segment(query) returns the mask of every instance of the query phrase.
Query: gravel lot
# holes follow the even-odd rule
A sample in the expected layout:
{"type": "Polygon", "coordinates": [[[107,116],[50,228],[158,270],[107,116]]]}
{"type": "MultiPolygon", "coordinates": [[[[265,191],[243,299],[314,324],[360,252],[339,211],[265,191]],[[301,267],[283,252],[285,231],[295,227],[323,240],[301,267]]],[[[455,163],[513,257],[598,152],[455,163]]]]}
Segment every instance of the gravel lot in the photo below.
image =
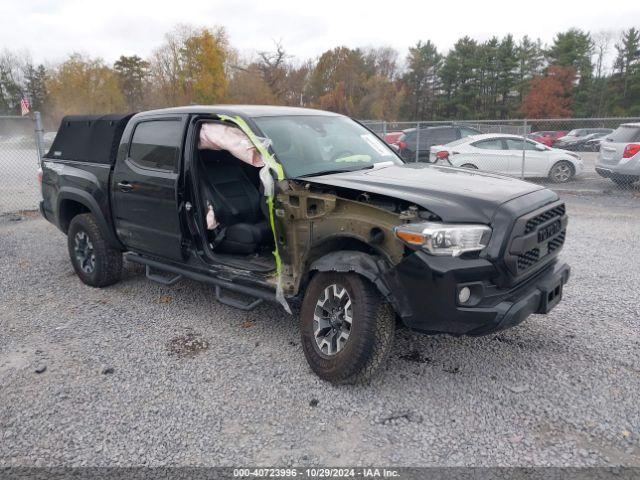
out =
{"type": "Polygon", "coordinates": [[[65,237],[41,218],[0,219],[0,465],[343,465],[366,464],[405,466],[438,465],[640,465],[640,336],[640,310],[637,299],[640,271],[638,198],[631,195],[604,197],[566,196],[571,217],[569,236],[563,256],[574,268],[563,302],[549,316],[535,316],[515,329],[483,338],[428,337],[400,330],[390,361],[370,386],[334,387],[316,378],[304,362],[296,320],[270,305],[247,314],[215,303],[211,288],[185,280],[170,288],[146,281],[140,269],[129,265],[123,282],[101,291],[82,285],[73,273],[67,257],[65,237]]]}

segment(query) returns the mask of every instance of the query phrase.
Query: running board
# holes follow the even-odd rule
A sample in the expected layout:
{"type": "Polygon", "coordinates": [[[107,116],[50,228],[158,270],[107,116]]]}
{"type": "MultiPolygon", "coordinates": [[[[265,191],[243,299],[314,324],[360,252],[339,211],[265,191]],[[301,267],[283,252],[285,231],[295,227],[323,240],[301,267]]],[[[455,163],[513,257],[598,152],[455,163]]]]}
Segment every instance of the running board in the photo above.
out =
{"type": "Polygon", "coordinates": [[[197,281],[214,285],[216,298],[221,303],[236,308],[247,311],[252,310],[266,300],[270,302],[279,303],[276,298],[274,290],[234,283],[233,281],[222,279],[209,275],[147,258],[132,252],[127,252],[124,256],[127,261],[140,264],[145,265],[147,274],[147,278],[165,285],[172,285],[183,278],[187,278],[197,281]],[[253,299],[246,302],[232,298],[225,294],[225,291],[232,292],[250,297],[253,299]],[[174,275],[171,277],[163,276],[152,272],[152,268],[154,270],[166,272],[174,275]]]}
{"type": "Polygon", "coordinates": [[[225,305],[240,309],[246,311],[250,311],[254,309],[263,302],[263,298],[256,298],[252,301],[244,302],[232,298],[227,296],[223,296],[223,289],[219,285],[215,285],[215,289],[216,299],[221,303],[225,305]]]}
{"type": "Polygon", "coordinates": [[[176,274],[172,277],[165,276],[152,273],[151,268],[149,264],[145,265],[146,269],[146,277],[150,280],[159,283],[163,285],[169,286],[173,285],[184,277],[180,274],[176,274]]]}

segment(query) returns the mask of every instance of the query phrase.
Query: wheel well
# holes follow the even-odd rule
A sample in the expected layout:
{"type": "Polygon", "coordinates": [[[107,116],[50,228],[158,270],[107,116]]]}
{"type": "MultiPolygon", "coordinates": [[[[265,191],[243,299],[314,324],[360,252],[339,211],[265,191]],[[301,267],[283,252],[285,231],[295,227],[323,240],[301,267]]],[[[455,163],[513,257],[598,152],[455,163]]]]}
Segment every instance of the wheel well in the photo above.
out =
{"type": "Polygon", "coordinates": [[[561,163],[565,163],[569,165],[575,173],[575,167],[574,163],[570,160],[565,158],[561,158],[561,159],[555,161],[552,166],[551,168],[552,168],[561,163]]]}
{"type": "Polygon", "coordinates": [[[331,252],[341,250],[358,251],[373,255],[377,254],[376,250],[364,241],[354,237],[332,237],[312,247],[308,256],[307,262],[310,266],[314,261],[331,252]]]}
{"type": "Polygon", "coordinates": [[[77,201],[73,200],[64,200],[60,203],[59,212],[59,223],[61,230],[66,234],[72,219],[76,216],[80,214],[86,213],[90,213],[90,209],[85,205],[77,201]]]}
{"type": "Polygon", "coordinates": [[[378,252],[364,241],[354,237],[340,236],[342,237],[331,237],[313,246],[310,251],[307,260],[301,284],[303,290],[316,272],[309,270],[310,266],[318,259],[334,251],[357,251],[372,255],[376,255],[378,252]]]}

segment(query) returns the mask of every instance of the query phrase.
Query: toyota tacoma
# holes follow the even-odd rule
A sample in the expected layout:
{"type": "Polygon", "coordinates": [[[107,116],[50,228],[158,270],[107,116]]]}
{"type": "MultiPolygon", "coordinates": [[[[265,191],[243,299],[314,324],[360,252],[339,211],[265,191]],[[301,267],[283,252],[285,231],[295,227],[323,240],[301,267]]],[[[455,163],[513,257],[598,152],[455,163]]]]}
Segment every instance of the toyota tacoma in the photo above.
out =
{"type": "Polygon", "coordinates": [[[547,314],[560,300],[571,269],[557,258],[564,244],[568,219],[563,204],[555,193],[541,186],[500,175],[421,163],[405,163],[392,149],[362,124],[339,114],[303,108],[227,105],[179,107],[127,115],[66,116],[41,166],[42,215],[67,235],[69,256],[76,274],[87,285],[103,288],[119,280],[124,259],[145,266],[147,278],[170,286],[184,277],[212,285],[218,302],[249,311],[265,300],[280,304],[287,312],[299,312],[303,351],[312,370],[322,378],[338,384],[367,381],[387,356],[398,324],[426,334],[484,335],[517,325],[531,314],[547,314]]]}

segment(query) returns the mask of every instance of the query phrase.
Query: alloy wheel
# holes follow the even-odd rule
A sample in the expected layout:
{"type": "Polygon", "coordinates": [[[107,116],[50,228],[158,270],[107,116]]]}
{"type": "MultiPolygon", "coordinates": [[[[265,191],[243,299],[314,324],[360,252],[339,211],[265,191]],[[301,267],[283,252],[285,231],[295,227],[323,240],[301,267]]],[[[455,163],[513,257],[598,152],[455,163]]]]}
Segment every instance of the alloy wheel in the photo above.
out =
{"type": "Polygon", "coordinates": [[[346,344],[350,336],[353,317],[352,301],[346,289],[342,285],[332,284],[325,288],[316,303],[313,323],[315,343],[320,352],[327,356],[333,356],[340,352],[346,344]]]}
{"type": "Polygon", "coordinates": [[[84,273],[90,274],[95,270],[96,258],[93,245],[86,232],[79,230],[74,237],[74,252],[77,263],[84,273]]]}
{"type": "Polygon", "coordinates": [[[571,178],[572,172],[571,168],[568,164],[562,163],[553,167],[552,176],[553,180],[559,183],[563,183],[567,181],[571,178]]]}

